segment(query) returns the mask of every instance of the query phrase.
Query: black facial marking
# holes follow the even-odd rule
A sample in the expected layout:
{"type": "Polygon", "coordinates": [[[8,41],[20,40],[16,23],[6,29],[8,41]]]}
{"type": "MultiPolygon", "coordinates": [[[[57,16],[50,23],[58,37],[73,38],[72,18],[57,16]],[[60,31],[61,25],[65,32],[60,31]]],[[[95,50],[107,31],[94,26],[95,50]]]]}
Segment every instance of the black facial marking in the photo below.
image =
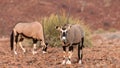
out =
{"type": "Polygon", "coordinates": [[[67,33],[63,32],[63,36],[66,36],[66,34],[67,33]]]}
{"type": "Polygon", "coordinates": [[[62,30],[66,30],[67,29],[63,27],[62,30]]]}

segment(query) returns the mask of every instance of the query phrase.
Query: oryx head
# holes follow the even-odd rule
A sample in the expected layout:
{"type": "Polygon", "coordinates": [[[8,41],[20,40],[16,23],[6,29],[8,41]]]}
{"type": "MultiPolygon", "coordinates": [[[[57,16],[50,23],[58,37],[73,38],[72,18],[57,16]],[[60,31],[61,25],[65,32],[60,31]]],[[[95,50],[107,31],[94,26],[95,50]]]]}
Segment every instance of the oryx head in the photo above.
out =
{"type": "Polygon", "coordinates": [[[55,28],[61,32],[60,35],[60,39],[64,42],[68,41],[67,40],[67,36],[69,29],[70,31],[71,25],[66,25],[66,24],[63,26],[56,26],[55,28]]]}
{"type": "MultiPolygon", "coordinates": [[[[55,28],[61,32],[60,35],[60,39],[64,42],[68,41],[67,40],[67,36],[68,32],[71,27],[71,25],[69,23],[70,10],[70,6],[68,10],[69,11],[66,19],[66,24],[63,26],[56,26],[55,28]]],[[[59,14],[61,13],[57,12],[59,22],[61,23],[60,16],[59,14]]],[[[58,8],[59,8],[59,7],[58,6],[58,8]]]]}

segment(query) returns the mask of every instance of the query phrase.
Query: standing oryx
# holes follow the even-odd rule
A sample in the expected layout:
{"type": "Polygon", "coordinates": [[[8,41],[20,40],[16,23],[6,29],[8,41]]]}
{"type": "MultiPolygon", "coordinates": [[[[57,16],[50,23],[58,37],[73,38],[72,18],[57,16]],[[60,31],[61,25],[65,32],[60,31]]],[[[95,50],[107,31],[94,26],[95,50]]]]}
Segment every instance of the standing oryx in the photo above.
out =
{"type": "Polygon", "coordinates": [[[41,45],[43,46],[43,52],[45,53],[47,49],[47,45],[45,43],[43,32],[43,28],[41,24],[40,23],[36,21],[37,22],[25,23],[20,23],[16,24],[12,31],[12,32],[10,39],[11,45],[11,50],[14,50],[14,53],[17,54],[16,50],[17,46],[17,42],[19,44],[23,51],[23,52],[27,52],[26,51],[23,47],[21,43],[24,39],[24,37],[30,38],[33,39],[33,54],[38,53],[34,50],[36,49],[36,45],[37,41],[41,41],[41,45]],[[20,37],[20,39],[17,38],[20,37]]]}
{"type": "Polygon", "coordinates": [[[82,29],[79,24],[69,25],[71,24],[65,24],[64,26],[60,27],[61,26],[56,26],[56,29],[60,31],[61,31],[60,38],[63,44],[63,47],[62,45],[64,52],[64,59],[62,63],[63,64],[71,64],[71,60],[70,62],[72,55],[73,49],[73,45],[78,45],[78,61],[80,65],[82,62],[82,48],[84,47],[83,42],[84,44],[84,33],[82,29]],[[69,47],[69,51],[67,53],[66,48],[67,47],[69,47]]]}

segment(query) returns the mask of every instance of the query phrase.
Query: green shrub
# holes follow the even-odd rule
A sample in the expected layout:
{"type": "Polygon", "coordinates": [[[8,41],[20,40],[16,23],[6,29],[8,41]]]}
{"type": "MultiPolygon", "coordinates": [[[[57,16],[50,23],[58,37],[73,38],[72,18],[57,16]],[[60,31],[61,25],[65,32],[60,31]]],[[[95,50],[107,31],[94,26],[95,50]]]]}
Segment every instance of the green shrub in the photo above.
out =
{"type": "MultiPolygon", "coordinates": [[[[49,16],[51,17],[44,17],[42,21],[43,25],[44,23],[44,28],[45,36],[50,46],[60,46],[61,44],[59,37],[59,31],[56,30],[55,27],[56,26],[58,25],[61,26],[65,24],[66,24],[67,18],[65,14],[63,14],[63,15],[58,17],[58,15],[53,14],[51,15],[49,16]],[[59,20],[60,18],[60,22],[59,20]]],[[[91,33],[91,32],[88,26],[82,23],[84,22],[77,19],[73,19],[72,17],[69,17],[69,23],[72,24],[80,24],[83,29],[85,32],[85,46],[91,46],[92,44],[90,39],[89,36],[91,33]]]]}

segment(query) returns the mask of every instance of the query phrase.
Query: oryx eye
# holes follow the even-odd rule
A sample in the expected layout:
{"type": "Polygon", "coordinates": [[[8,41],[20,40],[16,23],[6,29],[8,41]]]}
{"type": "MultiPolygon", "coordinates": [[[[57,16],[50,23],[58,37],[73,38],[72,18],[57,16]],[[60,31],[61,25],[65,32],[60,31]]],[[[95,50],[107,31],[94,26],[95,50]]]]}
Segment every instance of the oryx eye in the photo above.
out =
{"type": "Polygon", "coordinates": [[[59,32],[62,33],[62,31],[59,32]]]}

